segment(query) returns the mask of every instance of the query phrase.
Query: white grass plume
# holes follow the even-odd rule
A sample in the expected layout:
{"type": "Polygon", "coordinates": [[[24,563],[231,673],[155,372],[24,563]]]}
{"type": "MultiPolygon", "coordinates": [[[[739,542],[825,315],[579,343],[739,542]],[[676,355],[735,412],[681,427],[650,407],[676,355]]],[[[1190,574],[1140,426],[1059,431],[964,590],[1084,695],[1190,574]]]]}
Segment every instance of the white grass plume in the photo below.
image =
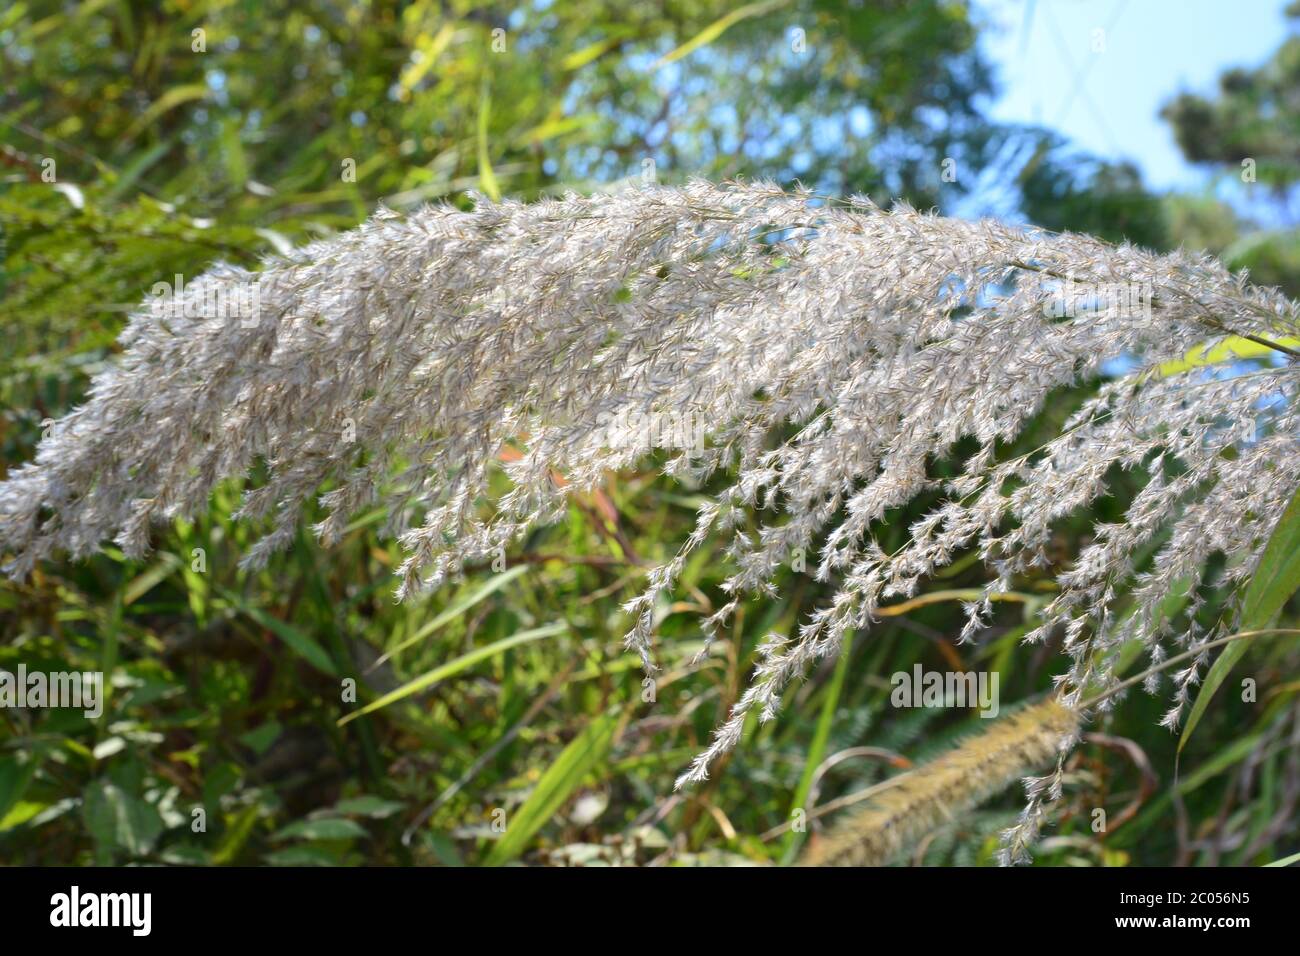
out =
{"type": "MultiPolygon", "coordinates": [[[[269,480],[246,495],[243,517],[274,516],[270,532],[244,559],[254,567],[292,540],[303,504],[332,482],[317,534],[328,543],[359,508],[381,500],[408,555],[400,570],[400,596],[437,584],[564,512],[565,497],[644,457],[650,425],[672,431],[691,408],[707,433],[702,454],[681,448],[668,457],[669,475],[729,475],[727,489],[705,505],[681,554],[650,574],[646,593],[626,605],[633,621],[626,643],[653,669],[651,611],[656,593],[672,587],[688,553],[713,533],[732,534],[729,601],[703,625],[710,633],[747,593],[772,591],[775,574],[799,551],[839,590],[797,630],[767,640],[751,684],[679,783],[703,779],[712,761],[736,744],[749,713],[772,717],[784,687],[819,658],[837,653],[847,630],[868,628],[882,601],[912,595],[929,574],[973,548],[993,571],[989,595],[1047,558],[1053,524],[1106,494],[1108,470],[1143,468],[1151,477],[1120,524],[1101,525],[1071,565],[1054,569],[1060,589],[1030,640],[1062,632],[1071,667],[1061,678],[1067,707],[1088,687],[1112,684],[1112,653],[1127,636],[1141,636],[1155,660],[1210,636],[1159,625],[1158,606],[1178,581],[1195,589],[1212,552],[1228,554],[1228,584],[1244,581],[1300,476],[1295,405],[1297,304],[1189,253],[1160,256],[1082,236],[879,209],[863,198],[833,204],[766,185],[696,183],[586,198],[427,208],[406,218],[384,210],[352,232],[308,246],[253,273],[224,266],[189,284],[182,298],[152,300],[130,320],[116,365],[93,380],[88,401],[60,421],[29,463],[0,484],[0,546],[18,577],[60,548],[84,556],[112,537],[129,556],[147,552],[150,524],[205,508],[215,483],[267,459],[269,480]],[[1008,459],[1005,448],[1063,387],[1094,379],[1116,359],[1129,370],[1104,382],[1053,441],[1027,455],[1008,459]],[[1161,372],[1195,346],[1234,335],[1273,344],[1288,361],[1232,378],[1207,369],[1161,372]],[[942,494],[892,555],[871,540],[872,524],[925,491],[942,494]],[[526,455],[504,466],[513,484],[489,515],[481,505],[502,443],[526,436],[526,455]],[[950,482],[933,480],[926,465],[969,435],[979,447],[950,482]],[[256,293],[261,309],[241,320],[211,306],[215,292],[256,293]],[[756,535],[736,528],[751,506],[771,517],[756,535]],[[1117,621],[1114,604],[1125,592],[1137,596],[1138,613],[1117,621]],[[1135,569],[1134,554],[1154,545],[1154,563],[1135,569]],[[1146,290],[1138,297],[1100,295],[1113,288],[1146,290]]],[[[1170,723],[1176,722],[1197,666],[1180,673],[1170,723]]],[[[988,619],[988,599],[970,605],[966,640],[988,619]]]]}

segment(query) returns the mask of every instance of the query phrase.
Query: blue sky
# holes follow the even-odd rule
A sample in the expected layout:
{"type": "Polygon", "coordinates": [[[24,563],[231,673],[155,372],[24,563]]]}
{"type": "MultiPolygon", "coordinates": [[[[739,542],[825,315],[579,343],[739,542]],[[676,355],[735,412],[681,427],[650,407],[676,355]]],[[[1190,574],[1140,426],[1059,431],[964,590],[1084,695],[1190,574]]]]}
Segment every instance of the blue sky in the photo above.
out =
{"type": "Polygon", "coordinates": [[[1001,93],[990,113],[995,119],[1036,123],[1058,131],[1086,151],[1110,159],[1127,158],[1139,165],[1149,186],[1158,189],[1196,190],[1207,182],[1207,173],[1183,162],[1168,125],[1158,116],[1161,105],[1182,89],[1212,94],[1220,74],[1230,66],[1259,66],[1286,37],[1285,0],[973,0],[976,13],[984,27],[981,41],[996,71],[1001,93]]]}

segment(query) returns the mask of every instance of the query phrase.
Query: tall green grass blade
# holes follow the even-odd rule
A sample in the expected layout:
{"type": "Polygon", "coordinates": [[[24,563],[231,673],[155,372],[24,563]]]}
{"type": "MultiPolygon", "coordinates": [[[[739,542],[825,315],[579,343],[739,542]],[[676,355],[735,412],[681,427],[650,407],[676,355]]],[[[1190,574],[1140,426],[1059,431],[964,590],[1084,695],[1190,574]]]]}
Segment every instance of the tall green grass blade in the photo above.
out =
{"type": "MultiPolygon", "coordinates": [[[[803,772],[790,807],[790,815],[800,809],[808,811],[807,802],[813,781],[813,776],[824,758],[833,722],[838,709],[851,657],[852,635],[847,634],[826,693],[816,729],[806,757],[803,772]]],[[[783,862],[787,863],[793,860],[804,835],[792,829],[786,835],[783,851],[783,862]]]]}
{"type": "Polygon", "coordinates": [[[337,720],[338,726],[342,726],[359,717],[373,712],[428,688],[447,678],[463,671],[477,663],[516,646],[564,632],[567,628],[566,624],[559,622],[518,633],[467,653],[420,676],[359,709],[337,720]]]}
{"type": "Polygon", "coordinates": [[[587,775],[608,753],[612,746],[622,718],[622,710],[615,709],[595,718],[564,750],[543,775],[532,793],[508,823],[506,833],[493,847],[486,860],[486,865],[497,866],[507,863],[521,854],[534,834],[555,815],[587,775]]]}
{"type": "Polygon", "coordinates": [[[182,563],[180,558],[173,554],[164,553],[155,565],[135,578],[126,588],[123,593],[122,602],[124,606],[129,606],[154,587],[172,574],[182,563]]]}
{"type": "Polygon", "coordinates": [[[1284,858],[1263,865],[1267,867],[1287,867],[1300,862],[1300,853],[1296,853],[1284,858]]]}
{"type": "Polygon", "coordinates": [[[653,70],[686,57],[698,49],[714,42],[736,23],[745,19],[763,15],[784,5],[788,0],[766,0],[766,2],[751,3],[733,10],[707,26],[694,37],[660,58],[651,68],[653,70]]]}
{"type": "Polygon", "coordinates": [[[481,587],[467,596],[457,600],[411,636],[379,657],[371,669],[380,666],[402,651],[424,639],[519,576],[527,570],[529,566],[521,564],[491,578],[481,587]]]}
{"type": "MultiPolygon", "coordinates": [[[[1241,620],[1241,631],[1251,631],[1266,628],[1300,586],[1300,492],[1299,490],[1284,512],[1266,546],[1257,570],[1246,589],[1241,620]]],[[[1208,672],[1189,716],[1178,745],[1181,752],[1217,691],[1253,641],[1249,638],[1229,643],[1220,654],[1208,672]]]]}

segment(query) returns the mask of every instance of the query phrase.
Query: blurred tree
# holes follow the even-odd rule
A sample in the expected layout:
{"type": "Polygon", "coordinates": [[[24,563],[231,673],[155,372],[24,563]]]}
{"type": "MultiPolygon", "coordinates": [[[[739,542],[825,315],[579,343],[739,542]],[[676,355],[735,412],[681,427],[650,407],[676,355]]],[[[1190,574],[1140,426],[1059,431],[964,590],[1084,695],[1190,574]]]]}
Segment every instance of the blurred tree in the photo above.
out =
{"type": "MultiPolygon", "coordinates": [[[[1179,147],[1189,161],[1234,168],[1239,172],[1242,162],[1253,159],[1258,180],[1282,192],[1300,178],[1300,36],[1291,35],[1265,64],[1255,69],[1231,69],[1220,76],[1218,97],[1211,99],[1185,92],[1169,102],[1161,113],[1172,125],[1179,147]]],[[[1300,21],[1300,3],[1291,3],[1286,15],[1300,21]]]]}
{"type": "MultiPolygon", "coordinates": [[[[1232,268],[1248,270],[1256,283],[1278,286],[1292,295],[1300,294],[1300,229],[1296,229],[1295,197],[1300,175],[1300,37],[1292,33],[1266,63],[1254,69],[1231,69],[1220,76],[1218,94],[1213,99],[1190,93],[1179,94],[1162,110],[1186,159],[1220,171],[1225,182],[1237,184],[1230,192],[1249,210],[1258,197],[1253,194],[1260,186],[1267,190],[1265,205],[1252,207],[1270,222],[1265,226],[1225,209],[1210,211],[1216,200],[1205,198],[1194,207],[1186,205],[1171,224],[1173,240],[1216,253],[1232,268]],[[1210,218],[1216,221],[1212,229],[1205,228],[1210,218]]],[[[1293,23],[1300,23],[1300,2],[1293,2],[1286,10],[1293,23]]]]}
{"type": "Polygon", "coordinates": [[[1169,247],[1169,229],[1161,199],[1144,186],[1139,170],[1129,162],[1109,162],[1071,150],[1060,138],[1042,131],[1040,141],[1032,156],[1019,171],[1017,178],[1024,213],[1030,221],[1050,229],[1085,232],[1116,242],[1127,240],[1150,249],[1163,250],[1169,247]]]}

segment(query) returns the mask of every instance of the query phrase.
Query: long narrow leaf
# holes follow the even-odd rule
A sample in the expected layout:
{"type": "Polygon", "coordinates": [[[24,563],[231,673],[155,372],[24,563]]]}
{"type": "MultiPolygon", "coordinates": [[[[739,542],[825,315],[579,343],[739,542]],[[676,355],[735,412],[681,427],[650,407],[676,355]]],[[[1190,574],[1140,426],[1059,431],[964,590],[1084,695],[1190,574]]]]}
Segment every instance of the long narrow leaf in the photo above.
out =
{"type": "MultiPolygon", "coordinates": [[[[839,709],[839,704],[851,657],[851,644],[852,638],[851,634],[846,638],[829,685],[812,742],[805,758],[804,769],[792,802],[790,813],[793,814],[796,809],[807,809],[807,800],[816,770],[823,760],[835,716],[839,709]]],[[[787,834],[784,846],[784,857],[788,861],[793,859],[794,854],[801,842],[799,833],[793,827],[787,834]]]]}
{"type": "Polygon", "coordinates": [[[297,654],[319,670],[331,676],[338,676],[337,668],[324,648],[313,638],[289,624],[267,613],[263,610],[246,604],[236,595],[223,591],[224,596],[243,613],[274,634],[279,638],[297,654]]]}
{"type": "Polygon", "coordinates": [[[518,645],[558,634],[568,629],[566,624],[557,622],[543,627],[521,632],[469,652],[420,676],[359,709],[339,719],[336,724],[342,726],[359,717],[373,712],[411,695],[422,691],[447,678],[456,674],[481,661],[518,645]]]}
{"type": "Polygon", "coordinates": [[[591,722],[563,751],[543,775],[532,793],[508,823],[505,834],[493,847],[486,860],[488,866],[502,865],[520,855],[533,835],[555,815],[593,767],[606,756],[612,746],[622,715],[621,710],[611,710],[591,722]]]}
{"type": "Polygon", "coordinates": [[[485,84],[481,93],[477,132],[478,160],[480,185],[484,193],[495,202],[501,198],[501,191],[489,157],[488,141],[490,110],[490,95],[485,84]]]}
{"type": "MultiPolygon", "coordinates": [[[[1241,629],[1247,631],[1265,629],[1294,592],[1300,588],[1300,492],[1297,492],[1280,519],[1265,549],[1255,574],[1247,587],[1243,603],[1241,629]]],[[[1184,748],[1214,695],[1253,641],[1249,638],[1228,643],[1208,672],[1187,721],[1179,742],[1179,752],[1184,748]]]]}
{"type": "Polygon", "coordinates": [[[369,669],[373,670],[403,650],[421,641],[483,600],[528,569],[526,565],[518,565],[492,578],[481,587],[469,595],[454,602],[432,620],[419,629],[416,633],[382,655],[369,669]]]}
{"type": "Polygon", "coordinates": [[[789,0],[766,0],[766,2],[753,3],[733,10],[704,28],[699,34],[676,48],[661,58],[652,65],[651,69],[656,70],[663,66],[685,57],[698,49],[715,41],[736,23],[748,18],[763,15],[784,5],[789,0]]]}

